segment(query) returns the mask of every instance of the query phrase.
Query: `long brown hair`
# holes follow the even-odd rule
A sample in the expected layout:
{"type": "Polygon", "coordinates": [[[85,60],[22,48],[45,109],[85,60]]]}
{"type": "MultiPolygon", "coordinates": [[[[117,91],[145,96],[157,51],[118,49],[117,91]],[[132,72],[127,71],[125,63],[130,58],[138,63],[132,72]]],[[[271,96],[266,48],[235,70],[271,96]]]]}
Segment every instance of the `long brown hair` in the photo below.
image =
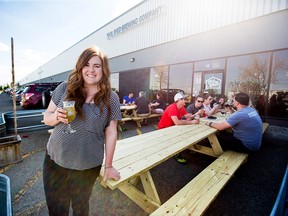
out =
{"type": "Polygon", "coordinates": [[[88,62],[92,57],[97,56],[101,59],[102,67],[102,77],[98,84],[99,86],[99,93],[98,91],[94,98],[94,103],[100,107],[100,113],[102,114],[105,105],[108,109],[108,117],[111,113],[110,100],[111,89],[110,78],[110,71],[107,56],[96,47],[92,47],[85,49],[79,57],[77,62],[75,68],[68,78],[67,95],[67,100],[76,100],[75,106],[76,112],[84,119],[84,114],[82,108],[86,100],[87,93],[84,87],[84,80],[82,75],[82,71],[83,67],[87,65],[88,62]]]}

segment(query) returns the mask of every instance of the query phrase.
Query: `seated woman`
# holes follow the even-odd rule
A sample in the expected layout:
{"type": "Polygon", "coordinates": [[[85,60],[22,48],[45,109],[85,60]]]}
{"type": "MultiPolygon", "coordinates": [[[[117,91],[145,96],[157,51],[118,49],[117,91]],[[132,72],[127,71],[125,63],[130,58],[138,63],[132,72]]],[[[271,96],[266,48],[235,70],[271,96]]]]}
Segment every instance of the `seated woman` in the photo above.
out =
{"type": "Polygon", "coordinates": [[[223,97],[220,97],[218,101],[215,101],[217,102],[213,104],[213,108],[214,107],[218,105],[218,110],[215,112],[222,112],[222,110],[225,110],[226,113],[225,101],[223,97]]]}
{"type": "Polygon", "coordinates": [[[213,98],[210,94],[206,94],[203,96],[204,100],[203,105],[206,115],[206,116],[210,116],[214,114],[218,111],[218,105],[215,105],[212,109],[211,107],[211,103],[213,99],[213,98]]]}
{"type": "Polygon", "coordinates": [[[156,99],[154,100],[150,103],[151,113],[153,113],[162,114],[166,108],[166,104],[163,98],[163,96],[160,92],[156,94],[156,99]]]}

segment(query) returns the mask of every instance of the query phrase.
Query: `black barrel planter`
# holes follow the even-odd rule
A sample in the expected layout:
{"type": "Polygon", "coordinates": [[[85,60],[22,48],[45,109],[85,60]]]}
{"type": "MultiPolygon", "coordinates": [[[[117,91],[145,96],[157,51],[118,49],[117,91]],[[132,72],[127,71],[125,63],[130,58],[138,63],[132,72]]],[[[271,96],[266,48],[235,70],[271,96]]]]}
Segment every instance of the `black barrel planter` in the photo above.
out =
{"type": "MultiPolygon", "coordinates": [[[[17,111],[16,115],[17,123],[17,131],[20,132],[25,132],[52,128],[51,126],[47,126],[41,122],[43,119],[43,113],[44,113],[46,109],[39,109],[35,110],[21,110],[17,111]]],[[[4,117],[6,124],[6,129],[8,133],[14,133],[15,130],[14,125],[14,113],[12,112],[6,112],[5,114],[4,112],[4,117]]]]}
{"type": "Polygon", "coordinates": [[[6,126],[4,116],[4,114],[0,113],[0,137],[6,136],[6,126]]]}

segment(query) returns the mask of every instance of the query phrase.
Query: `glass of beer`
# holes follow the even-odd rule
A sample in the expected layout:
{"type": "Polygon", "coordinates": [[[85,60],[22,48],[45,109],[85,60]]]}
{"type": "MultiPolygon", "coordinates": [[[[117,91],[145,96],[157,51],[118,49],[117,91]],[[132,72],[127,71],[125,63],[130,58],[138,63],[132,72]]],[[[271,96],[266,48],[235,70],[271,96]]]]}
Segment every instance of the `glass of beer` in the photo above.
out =
{"type": "Polygon", "coordinates": [[[68,134],[74,133],[77,131],[71,128],[71,122],[75,119],[76,115],[75,106],[75,101],[63,101],[63,110],[64,108],[67,112],[67,117],[68,121],[67,128],[62,132],[68,134]]]}

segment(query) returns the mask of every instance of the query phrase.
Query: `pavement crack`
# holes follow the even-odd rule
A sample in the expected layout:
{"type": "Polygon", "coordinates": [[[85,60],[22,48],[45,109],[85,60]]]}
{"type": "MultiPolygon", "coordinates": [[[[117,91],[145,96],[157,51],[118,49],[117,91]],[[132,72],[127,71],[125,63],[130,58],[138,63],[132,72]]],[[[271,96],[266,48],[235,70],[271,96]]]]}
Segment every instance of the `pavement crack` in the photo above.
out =
{"type": "Polygon", "coordinates": [[[33,185],[34,185],[34,183],[38,181],[39,178],[42,174],[42,170],[39,170],[34,176],[29,179],[28,180],[26,184],[24,186],[15,196],[13,200],[13,204],[17,203],[25,194],[29,188],[33,185]]]}
{"type": "Polygon", "coordinates": [[[45,207],[46,203],[46,201],[42,201],[34,205],[32,206],[34,207],[28,208],[20,212],[16,212],[15,215],[16,216],[22,216],[33,215],[37,215],[34,213],[39,213],[41,209],[43,209],[45,207]]]}

